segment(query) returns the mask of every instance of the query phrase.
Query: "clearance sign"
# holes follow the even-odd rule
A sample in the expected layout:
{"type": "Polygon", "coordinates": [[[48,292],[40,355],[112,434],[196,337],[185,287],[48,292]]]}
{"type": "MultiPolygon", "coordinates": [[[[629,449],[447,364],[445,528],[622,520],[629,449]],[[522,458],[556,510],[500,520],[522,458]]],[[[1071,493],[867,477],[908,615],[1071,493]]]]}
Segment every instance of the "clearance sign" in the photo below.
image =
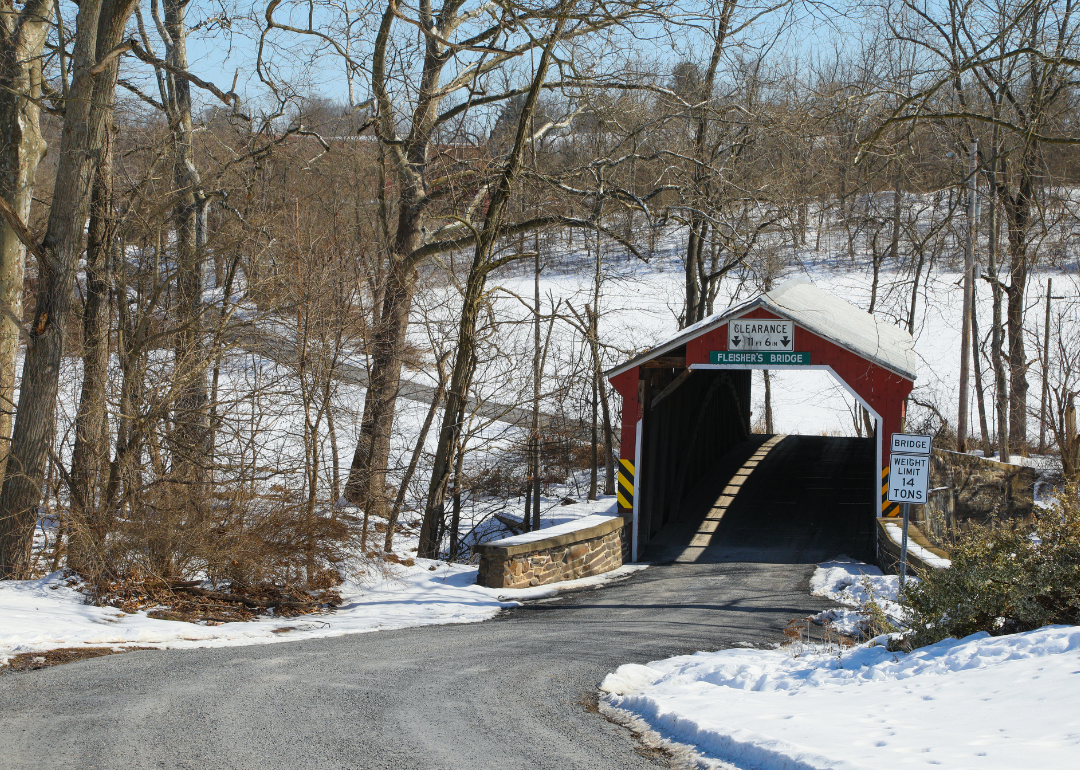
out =
{"type": "Polygon", "coordinates": [[[733,319],[727,323],[728,337],[728,351],[711,351],[710,362],[714,364],[760,366],[764,368],[779,366],[807,366],[811,364],[810,352],[794,352],[794,322],[789,320],[771,319],[733,319]]]}
{"type": "Polygon", "coordinates": [[[794,351],[794,322],[789,320],[759,319],[734,319],[728,322],[728,351],[794,351]]]}

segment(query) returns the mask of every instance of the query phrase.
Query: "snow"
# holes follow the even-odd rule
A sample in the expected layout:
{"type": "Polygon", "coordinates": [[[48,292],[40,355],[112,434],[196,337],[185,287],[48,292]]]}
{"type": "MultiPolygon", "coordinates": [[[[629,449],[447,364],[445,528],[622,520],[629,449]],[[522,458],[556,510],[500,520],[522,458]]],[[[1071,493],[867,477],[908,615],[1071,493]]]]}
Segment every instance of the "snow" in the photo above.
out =
{"type": "Polygon", "coordinates": [[[369,578],[350,578],[339,589],[345,602],[335,611],[289,618],[263,617],[253,621],[226,623],[214,626],[152,618],[142,611],[128,614],[116,608],[87,605],[83,594],[58,572],[35,581],[0,581],[0,665],[18,653],[84,646],[181,648],[234,646],[283,642],[430,625],[477,622],[491,618],[503,608],[518,606],[523,601],[555,596],[561,591],[585,588],[620,579],[645,567],[631,564],[607,573],[552,585],[521,589],[492,589],[476,585],[477,567],[418,559],[413,567],[386,564],[387,574],[369,578]]]}
{"type": "Polygon", "coordinates": [[[835,560],[818,565],[810,581],[811,594],[832,600],[844,606],[827,610],[815,616],[818,621],[831,624],[840,633],[857,638],[866,632],[863,606],[873,599],[888,617],[897,621],[902,617],[901,607],[896,600],[899,588],[899,578],[895,575],[884,575],[879,568],[843,556],[835,560]]]}
{"type": "MultiPolygon", "coordinates": [[[[604,369],[618,371],[640,351],[653,349],[688,332],[676,327],[684,289],[681,233],[672,230],[649,265],[613,260],[607,264],[601,301],[601,332],[606,344],[604,369]]],[[[916,373],[914,397],[921,403],[931,404],[954,422],[958,405],[962,294],[960,273],[951,267],[945,254],[931,272],[922,277],[915,307],[913,351],[900,369],[916,373]]],[[[796,434],[854,435],[852,409],[854,401],[825,371],[771,370],[775,431],[796,434]]],[[[842,234],[824,231],[818,251],[800,252],[801,264],[784,275],[809,279],[819,289],[857,308],[863,324],[873,319],[864,311],[870,306],[871,274],[866,264],[854,265],[840,253],[845,251],[842,234]]],[[[882,270],[875,299],[875,319],[905,337],[912,299],[910,273],[882,270]]],[[[587,274],[546,274],[540,280],[545,313],[550,310],[550,300],[569,300],[578,308],[591,301],[592,281],[587,274]]],[[[532,276],[506,276],[491,287],[495,304],[504,320],[521,322],[529,317],[526,307],[514,297],[532,295],[532,276]]],[[[734,279],[723,281],[714,307],[720,316],[739,311],[746,302],[760,293],[751,280],[734,279]]],[[[1061,293],[1075,295],[1076,276],[1047,268],[1029,281],[1029,304],[1043,293],[1047,276],[1066,288],[1061,293]]],[[[975,303],[982,336],[990,330],[991,296],[982,285],[975,303]]],[[[938,420],[927,410],[912,403],[909,413],[912,428],[934,430],[938,420]]],[[[551,339],[561,347],[569,349],[573,334],[566,325],[556,324],[551,339]]],[[[754,372],[754,418],[763,413],[762,374],[754,372]]],[[[1032,407],[1036,407],[1042,372],[1040,364],[1030,368],[1032,407]]],[[[993,396],[992,370],[983,354],[983,382],[988,405],[993,396]]],[[[971,398],[968,424],[978,430],[977,399],[971,398]]],[[[547,365],[552,372],[568,365],[563,357],[552,354],[547,365]]],[[[987,412],[990,433],[997,431],[992,407],[987,412]]],[[[531,327],[521,323],[519,333],[524,337],[531,333],[531,327]]],[[[716,320],[714,315],[693,328],[698,330],[716,320]]],[[[1032,421],[1033,437],[1038,426],[1032,421]]]]}
{"type": "MultiPolygon", "coordinates": [[[[639,354],[715,322],[716,316],[738,313],[763,290],[751,272],[735,274],[721,282],[712,315],[688,331],[677,329],[684,292],[683,258],[686,230],[672,228],[658,231],[649,264],[623,257],[622,247],[606,247],[599,306],[604,370],[617,371],[639,354]]],[[[807,236],[812,248],[799,249],[790,268],[777,278],[778,293],[784,279],[804,279],[781,297],[785,305],[796,310],[795,294],[816,287],[844,305],[852,321],[865,325],[865,345],[878,346],[877,332],[906,338],[912,303],[910,271],[882,269],[874,297],[874,317],[864,311],[870,307],[872,277],[867,250],[857,243],[855,257],[849,256],[844,228],[826,225],[819,234],[807,236]]],[[[922,275],[914,305],[913,346],[895,366],[916,373],[914,397],[955,421],[959,388],[959,355],[963,293],[960,280],[958,250],[938,246],[932,271],[922,275]]],[[[770,372],[775,432],[818,435],[855,435],[856,402],[825,370],[774,369],[770,372]]],[[[498,322],[499,352],[519,357],[519,365],[485,375],[476,386],[482,397],[506,403],[531,392],[520,372],[531,373],[533,275],[525,266],[509,266],[492,277],[488,288],[494,317],[498,322]]],[[[590,260],[582,240],[551,239],[544,245],[546,265],[540,278],[541,312],[547,315],[556,304],[565,318],[567,302],[579,311],[594,300],[590,260]]],[[[551,327],[551,346],[545,365],[545,378],[554,384],[575,378],[582,387],[589,379],[580,375],[584,352],[581,334],[567,323],[557,322],[551,327]]],[[[447,329],[456,330],[457,289],[429,289],[418,317],[440,319],[447,329]]],[[[1029,305],[1039,297],[1048,276],[1068,294],[1075,295],[1077,276],[1046,267],[1029,282],[1029,305]]],[[[933,412],[912,402],[907,413],[911,430],[933,432],[939,423],[933,412]]],[[[982,337],[990,330],[991,296],[981,284],[976,303],[982,337]]],[[[753,423],[764,413],[762,373],[755,371],[753,375],[753,423]]],[[[1036,406],[1042,373],[1040,363],[1030,369],[1032,407],[1036,406]]],[[[987,399],[993,399],[993,379],[990,363],[983,354],[983,383],[987,399]]],[[[426,327],[413,323],[417,347],[430,346],[426,327]]],[[[812,328],[831,321],[806,310],[806,324],[812,328]]],[[[968,425],[978,428],[976,399],[971,398],[968,425]]],[[[555,398],[544,396],[544,410],[555,414],[560,407],[555,398]]],[[[991,434],[997,431],[992,407],[987,414],[991,434]]]]}
{"type": "MultiPolygon", "coordinates": [[[[492,616],[502,605],[525,597],[468,585],[470,567],[442,565],[429,573],[431,562],[399,570],[396,578],[367,583],[351,581],[342,588],[347,602],[337,613],[288,620],[274,619],[212,627],[123,615],[116,609],[87,607],[78,593],[52,583],[0,584],[0,657],[11,651],[97,643],[93,639],[122,638],[117,644],[187,646],[277,641],[336,633],[351,633],[435,622],[463,622],[492,616]],[[273,628],[294,627],[292,631],[274,635],[273,628]]],[[[614,249],[606,256],[600,305],[605,367],[613,366],[675,334],[684,285],[680,258],[685,233],[674,229],[662,233],[651,264],[619,259],[614,249]]],[[[303,417],[295,374],[257,354],[227,355],[222,375],[223,400],[231,407],[221,432],[237,444],[257,430],[261,441],[251,443],[248,463],[282,470],[265,484],[280,482],[293,488],[303,452],[303,417]]],[[[941,262],[926,276],[917,298],[914,331],[917,399],[936,405],[942,413],[955,416],[962,291],[944,253],[941,262]]],[[[497,357],[478,372],[477,390],[483,398],[514,404],[531,390],[522,372],[531,372],[532,331],[530,320],[533,275],[508,271],[492,278],[490,290],[501,350],[519,358],[496,371],[497,357]]],[[[776,432],[839,435],[854,434],[854,401],[825,371],[774,371],[770,374],[776,432]]],[[[859,308],[870,307],[869,268],[851,264],[837,236],[826,229],[816,239],[820,248],[799,253],[800,268],[788,272],[806,276],[819,288],[859,308]]],[[[445,344],[456,332],[456,288],[427,289],[417,297],[417,320],[410,328],[412,342],[425,351],[434,345],[428,334],[445,344]]],[[[473,419],[468,444],[470,464],[499,463],[509,447],[520,447],[524,431],[510,425],[473,419]]],[[[545,314],[557,302],[571,301],[578,310],[592,300],[592,279],[579,263],[560,273],[554,263],[540,277],[545,314]]],[[[428,405],[400,399],[392,446],[390,483],[397,484],[415,443],[428,405]]],[[[546,373],[581,380],[583,345],[580,334],[561,322],[554,324],[546,373]]],[[[905,329],[911,289],[910,274],[886,271],[880,275],[875,316],[905,329]]],[[[338,382],[334,399],[337,440],[345,459],[356,442],[364,388],[338,382]]],[[[58,456],[67,461],[80,376],[77,359],[65,359],[59,402],[58,456]]],[[[471,499],[461,512],[473,528],[470,543],[502,534],[490,514],[498,510],[521,511],[523,500],[471,499]]],[[[543,520],[554,525],[612,510],[611,498],[588,504],[559,506],[562,495],[549,492],[543,502],[543,520]]],[[[715,307],[727,313],[760,293],[751,276],[723,281],[715,307]]],[[[407,493],[402,520],[413,518],[426,487],[426,456],[407,493]]],[[[977,297],[978,317],[984,331],[989,329],[990,293],[984,290],[977,297]]],[[[1031,277],[1028,300],[1035,300],[1048,274],[1059,284],[1057,271],[1031,277]]],[[[754,372],[754,418],[763,413],[761,373],[754,372]]],[[[422,364],[407,375],[418,382],[431,379],[435,367],[422,364]]],[[[424,446],[429,453],[434,449],[441,412],[424,446]]],[[[1038,393],[1041,366],[1032,366],[1032,393],[1038,393]]],[[[364,357],[355,350],[348,361],[362,367],[364,357]]],[[[857,606],[858,579],[847,587],[857,606]]],[[[925,409],[912,407],[912,420],[924,417],[925,409]]],[[[568,492],[581,497],[580,477],[568,492]]],[[[321,457],[329,467],[330,448],[322,446],[321,457]]],[[[1062,282],[1075,287],[1075,276],[1061,275],[1062,282]]],[[[167,350],[154,366],[167,368],[167,350]]],[[[581,252],[577,240],[567,250],[581,252]]],[[[407,539],[398,548],[407,555],[407,539]]],[[[859,310],[862,323],[871,317],[859,310]]]]}
{"type": "MultiPolygon", "coordinates": [[[[496,545],[502,547],[514,546],[536,542],[560,535],[569,534],[606,523],[616,518],[621,518],[616,514],[601,513],[577,518],[555,526],[543,528],[535,531],[493,541],[489,541],[484,545],[496,545]]],[[[616,504],[613,499],[608,504],[608,508],[614,508],[616,504]]]]}
{"type": "Polygon", "coordinates": [[[1080,764],[1080,709],[1075,708],[1075,694],[1080,684],[1080,626],[1053,626],[1026,633],[992,638],[983,632],[960,640],[949,639],[904,655],[879,646],[861,645],[851,649],[787,650],[731,649],[680,656],[643,665],[623,665],[600,684],[607,704],[648,726],[666,740],[691,745],[705,766],[726,766],[726,761],[763,770],[850,770],[903,766],[1016,770],[1021,767],[1066,768],[1080,764]]]}
{"type": "MultiPolygon", "coordinates": [[[[149,617],[145,611],[128,614],[118,608],[88,605],[85,594],[60,571],[32,581],[0,581],[0,667],[15,654],[85,646],[177,648],[233,646],[274,643],[440,624],[480,622],[522,602],[555,596],[564,591],[593,587],[627,577],[646,565],[627,565],[607,573],[549,585],[520,589],[494,589],[476,585],[477,566],[416,558],[412,567],[389,562],[348,577],[338,589],[344,601],[335,611],[287,618],[264,616],[252,621],[207,625],[149,617]]],[[[598,500],[559,505],[566,495],[542,498],[542,529],[530,534],[536,539],[574,530],[614,518],[615,497],[602,495],[598,500]]],[[[396,536],[394,552],[400,561],[414,555],[419,539],[413,531],[396,536]]],[[[493,523],[487,514],[492,501],[481,501],[474,516],[469,508],[463,509],[463,521],[493,523]]],[[[564,486],[557,489],[565,494],[570,489],[564,486]]]]}
{"type": "MultiPolygon", "coordinates": [[[[922,559],[927,565],[937,568],[946,568],[951,566],[951,560],[939,556],[916,543],[909,536],[908,541],[908,553],[922,559]]],[[[884,528],[892,541],[898,546],[902,545],[902,523],[898,521],[883,521],[884,528]]]]}
{"type": "Polygon", "coordinates": [[[774,307],[808,329],[845,347],[867,355],[888,367],[907,376],[914,376],[916,365],[911,336],[904,330],[855,306],[837,294],[822,289],[807,280],[797,278],[786,282],[775,290],[765,295],[766,305],[774,307]]]}
{"type": "MultiPolygon", "coordinates": [[[[910,378],[914,378],[916,367],[912,338],[906,331],[874,316],[836,295],[823,290],[804,277],[795,277],[756,300],[713,315],[681,331],[658,344],[648,355],[656,355],[746,312],[758,305],[795,322],[800,326],[910,378]]],[[[621,373],[640,359],[636,358],[615,368],[611,374],[621,373]]]]}

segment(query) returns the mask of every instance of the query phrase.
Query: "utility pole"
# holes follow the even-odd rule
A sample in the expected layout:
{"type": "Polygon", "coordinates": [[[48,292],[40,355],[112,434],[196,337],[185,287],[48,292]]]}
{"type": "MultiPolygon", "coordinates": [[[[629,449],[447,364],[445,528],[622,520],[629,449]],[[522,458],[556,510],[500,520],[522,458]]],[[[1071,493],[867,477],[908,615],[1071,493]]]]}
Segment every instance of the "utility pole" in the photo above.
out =
{"type": "MultiPolygon", "coordinates": [[[[539,230],[533,232],[534,242],[534,350],[533,373],[533,396],[531,430],[532,456],[531,497],[532,511],[526,510],[523,519],[523,527],[526,532],[540,529],[540,501],[541,481],[540,476],[541,456],[540,415],[541,383],[543,360],[541,348],[541,323],[540,312],[541,306],[540,283],[541,263],[539,230]]],[[[534,115],[530,114],[531,162],[535,174],[537,169],[536,131],[534,121],[534,115]]],[[[535,202],[537,216],[539,214],[540,200],[538,191],[535,202]]]]}
{"type": "Polygon", "coordinates": [[[957,449],[961,452],[967,452],[968,416],[969,374],[971,343],[971,317],[972,309],[975,220],[976,192],[976,170],[978,147],[977,142],[971,142],[967,180],[968,194],[967,219],[967,233],[964,262],[960,375],[959,392],[959,405],[957,427],[957,449]]]}
{"type": "Polygon", "coordinates": [[[1039,453],[1045,453],[1046,447],[1046,416],[1048,396],[1049,339],[1050,333],[1052,278],[1047,278],[1047,286],[1043,353],[1042,370],[1042,387],[1040,413],[1040,432],[1039,453]]]}
{"type": "Polygon", "coordinates": [[[1064,296],[1052,296],[1052,278],[1047,278],[1047,287],[1042,365],[1042,388],[1040,414],[1040,435],[1039,452],[1043,454],[1046,450],[1046,433],[1049,387],[1049,365],[1051,305],[1051,301],[1055,299],[1064,299],[1064,296]]]}
{"type": "Polygon", "coordinates": [[[529,521],[529,512],[526,511],[524,526],[526,531],[540,529],[540,477],[541,443],[539,420],[540,404],[541,365],[540,274],[541,270],[540,249],[538,233],[534,237],[534,351],[533,374],[533,403],[531,432],[532,436],[532,498],[531,527],[529,521]]]}

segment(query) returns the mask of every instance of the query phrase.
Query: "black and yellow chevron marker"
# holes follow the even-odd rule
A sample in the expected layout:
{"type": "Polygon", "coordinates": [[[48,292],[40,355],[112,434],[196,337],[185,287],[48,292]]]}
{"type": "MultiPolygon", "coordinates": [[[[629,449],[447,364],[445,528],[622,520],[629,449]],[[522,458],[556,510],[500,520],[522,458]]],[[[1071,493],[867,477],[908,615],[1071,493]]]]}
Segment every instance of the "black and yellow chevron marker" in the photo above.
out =
{"type": "Polygon", "coordinates": [[[888,491],[888,486],[889,468],[887,467],[882,469],[881,506],[881,517],[895,517],[899,515],[900,511],[900,507],[898,503],[887,501],[888,491]]]}
{"type": "Polygon", "coordinates": [[[617,494],[618,506],[628,509],[632,509],[633,507],[635,484],[635,468],[633,463],[627,459],[620,459],[619,480],[617,494]]]}

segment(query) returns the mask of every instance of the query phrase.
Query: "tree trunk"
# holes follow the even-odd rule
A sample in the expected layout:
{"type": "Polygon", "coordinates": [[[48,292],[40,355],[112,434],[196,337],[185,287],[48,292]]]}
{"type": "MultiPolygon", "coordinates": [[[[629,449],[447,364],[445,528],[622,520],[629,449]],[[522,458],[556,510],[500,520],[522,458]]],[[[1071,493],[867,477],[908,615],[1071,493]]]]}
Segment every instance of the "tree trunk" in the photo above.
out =
{"type": "Polygon", "coordinates": [[[84,226],[90,203],[90,196],[113,102],[118,60],[113,59],[96,76],[90,69],[121,41],[135,0],[83,0],[78,13],[72,65],[72,78],[66,103],[53,202],[41,247],[46,258],[40,261],[36,312],[27,345],[16,418],[0,503],[0,579],[24,577],[28,568],[31,543],[54,429],[59,373],[77,263],[83,247],[84,226]]]}
{"type": "MultiPolygon", "coordinates": [[[[991,190],[988,229],[988,262],[987,271],[992,293],[991,341],[991,361],[994,373],[995,389],[995,408],[998,458],[1001,462],[1009,463],[1010,459],[1008,420],[1008,400],[1007,381],[1003,356],[1003,342],[1004,332],[1001,313],[1004,290],[998,276],[999,232],[999,203],[1002,196],[999,169],[1003,169],[1005,161],[1000,155],[999,139],[1000,129],[995,125],[991,140],[991,155],[987,173],[991,190]]],[[[996,109],[1001,97],[996,102],[996,109]]]]}
{"type": "Polygon", "coordinates": [[[898,159],[894,161],[895,166],[893,198],[891,216],[891,227],[889,253],[890,262],[895,268],[899,263],[899,248],[902,205],[902,166],[898,159]]]}
{"type": "Polygon", "coordinates": [[[598,394],[599,380],[595,373],[591,380],[591,418],[590,447],[589,451],[590,457],[590,467],[589,488],[587,499],[594,502],[597,498],[598,486],[599,446],[598,417],[598,394]]]}
{"type": "MultiPolygon", "coordinates": [[[[689,95],[697,103],[693,112],[694,138],[693,155],[697,162],[692,175],[691,193],[694,197],[690,205],[704,209],[710,196],[710,179],[705,168],[710,163],[707,150],[710,124],[710,111],[717,70],[726,44],[731,19],[737,5],[737,0],[723,0],[713,33],[713,45],[708,65],[697,93],[689,95]]],[[[703,283],[702,256],[704,244],[707,238],[708,223],[702,214],[696,213],[691,215],[684,267],[685,275],[685,308],[683,318],[683,328],[687,327],[703,319],[706,305],[705,296],[707,290],[703,283]]]]}
{"type": "Polygon", "coordinates": [[[408,244],[419,245],[419,231],[410,236],[391,266],[383,292],[383,303],[378,324],[370,344],[371,352],[368,382],[360,433],[344,495],[352,503],[362,507],[372,515],[385,517],[387,508],[386,489],[386,475],[389,463],[390,440],[400,381],[403,353],[409,315],[419,273],[403,256],[412,250],[408,244]]]}
{"type": "Polygon", "coordinates": [[[450,563],[456,562],[459,555],[459,540],[461,497],[461,483],[463,460],[464,455],[461,447],[459,446],[455,463],[451,521],[449,532],[448,554],[450,563]]]}
{"type": "MultiPolygon", "coordinates": [[[[40,130],[40,101],[42,88],[41,54],[53,13],[53,0],[30,0],[19,14],[13,13],[9,4],[0,18],[0,196],[24,225],[29,221],[37,168],[46,151],[46,145],[40,130]]],[[[14,410],[14,392],[22,315],[26,248],[13,227],[4,219],[0,219],[0,478],[3,478],[9,447],[14,410]]]]}
{"type": "Polygon", "coordinates": [[[771,435],[774,431],[774,426],[772,405],[771,392],[771,379],[769,370],[763,370],[764,390],[764,409],[765,433],[771,435]]]}
{"type": "MultiPolygon", "coordinates": [[[[477,239],[473,260],[466,282],[455,357],[440,436],[432,471],[418,551],[420,558],[435,558],[438,546],[437,531],[441,522],[450,469],[461,446],[461,434],[468,391],[476,365],[476,328],[483,299],[487,275],[493,267],[491,259],[499,229],[503,222],[514,184],[521,168],[525,145],[532,133],[528,130],[551,61],[553,48],[559,40],[566,25],[569,0],[560,3],[551,36],[546,43],[519,118],[514,145],[506,159],[501,172],[493,184],[490,200],[485,213],[483,228],[477,239]]],[[[534,493],[534,529],[538,524],[538,496],[534,493]]]]}
{"type": "Polygon", "coordinates": [[[595,307],[586,306],[586,313],[592,333],[591,340],[593,347],[592,354],[598,386],[598,392],[602,415],[604,436],[605,460],[605,495],[614,495],[616,482],[614,444],[614,433],[611,418],[609,401],[599,352],[598,321],[599,314],[595,307]]]}
{"type": "MultiPolygon", "coordinates": [[[[541,265],[538,235],[534,240],[534,308],[533,319],[534,345],[532,367],[532,406],[530,430],[529,457],[530,470],[529,481],[531,492],[523,523],[524,531],[531,531],[539,527],[540,485],[540,475],[541,440],[540,431],[540,396],[543,360],[540,330],[540,311],[541,307],[540,282],[541,265]]],[[[555,315],[555,308],[552,308],[552,319],[555,315]]],[[[583,239],[587,236],[583,230],[583,239]]]]}
{"type": "Polygon", "coordinates": [[[685,307],[683,321],[683,328],[690,326],[699,321],[699,310],[703,304],[701,300],[702,288],[699,283],[700,264],[704,239],[704,231],[707,227],[700,217],[694,216],[691,220],[685,257],[685,307]]]}
{"type": "MultiPolygon", "coordinates": [[[[386,516],[387,507],[385,479],[389,463],[390,443],[410,312],[419,275],[413,254],[425,241],[425,214],[428,203],[426,172],[430,164],[429,151],[441,103],[440,82],[444,66],[450,59],[442,43],[434,37],[427,38],[418,80],[417,95],[406,139],[399,136],[387,73],[387,56],[393,56],[391,42],[393,25],[398,16],[397,3],[387,3],[374,43],[371,64],[372,92],[379,107],[375,130],[380,145],[379,216],[385,230],[389,215],[382,175],[382,160],[390,156],[396,167],[400,188],[397,227],[390,248],[384,284],[375,288],[382,299],[370,341],[368,382],[360,434],[345,489],[345,498],[374,515],[386,516]]],[[[454,16],[449,7],[432,20],[437,24],[454,16]]]]}
{"type": "Polygon", "coordinates": [[[407,489],[422,454],[431,425],[446,392],[447,379],[444,366],[446,354],[438,360],[438,383],[412,454],[409,465],[404,474],[388,519],[384,550],[391,552],[394,532],[407,489]]]}
{"type": "Polygon", "coordinates": [[[971,327],[972,337],[972,348],[971,352],[976,394],[976,400],[980,424],[980,432],[984,456],[989,457],[992,452],[991,441],[987,421],[983,386],[982,369],[980,358],[982,351],[981,338],[979,332],[977,312],[976,294],[973,277],[972,294],[971,327]]]}
{"type": "Polygon", "coordinates": [[[1028,234],[1034,191],[1032,177],[1036,160],[1034,150],[1029,148],[1022,159],[1016,193],[1004,199],[1007,218],[1010,259],[1010,284],[1007,289],[1007,305],[1006,309],[1009,375],[1009,443],[1012,450],[1023,456],[1027,456],[1027,396],[1029,385],[1026,375],[1028,366],[1024,336],[1026,289],[1030,268],[1028,249],[1028,234]]]}
{"type": "MultiPolygon", "coordinates": [[[[201,183],[194,159],[191,89],[190,82],[170,71],[162,74],[168,88],[163,95],[171,128],[173,176],[175,202],[172,213],[177,263],[176,286],[178,331],[174,340],[174,364],[179,383],[174,409],[172,444],[174,476],[188,486],[187,494],[201,500],[206,490],[201,487],[207,479],[206,459],[210,457],[210,438],[207,366],[210,359],[205,343],[203,310],[204,234],[200,221],[202,202],[201,183]]],[[[186,11],[189,0],[164,0],[165,60],[179,71],[186,71],[188,66],[186,51],[186,11]]]]}
{"type": "Polygon", "coordinates": [[[925,245],[920,245],[917,247],[918,257],[915,265],[907,323],[907,328],[910,335],[914,336],[918,294],[921,275],[925,262],[925,245]]]}
{"type": "MultiPolygon", "coordinates": [[[[205,458],[210,457],[210,412],[207,395],[206,366],[208,358],[203,337],[203,248],[200,223],[200,177],[194,161],[193,130],[191,119],[191,83],[171,72],[164,72],[164,79],[168,86],[166,111],[171,125],[173,145],[173,182],[176,201],[173,207],[173,227],[176,239],[176,288],[178,332],[174,341],[176,374],[183,373],[174,409],[173,470],[179,481],[203,483],[206,477],[205,458]]],[[[165,60],[178,70],[187,70],[187,0],[164,0],[165,60]]]]}
{"type": "Polygon", "coordinates": [[[456,351],[436,453],[434,460],[426,508],[419,539],[418,556],[425,558],[437,558],[438,542],[436,538],[442,516],[450,470],[455,463],[461,435],[467,401],[467,393],[475,367],[475,329],[481,308],[486,273],[473,266],[467,281],[456,351]]]}
{"type": "Polygon", "coordinates": [[[330,387],[328,382],[325,394],[328,438],[330,442],[331,454],[330,484],[331,490],[333,516],[336,520],[338,506],[340,499],[340,458],[336,435],[336,426],[334,416],[334,410],[329,391],[330,387]]]}
{"type": "Polygon", "coordinates": [[[1077,418],[1076,407],[1074,401],[1077,394],[1068,394],[1066,403],[1062,403],[1062,427],[1055,433],[1059,438],[1059,448],[1062,460],[1063,474],[1067,483],[1076,483],[1080,478],[1080,437],[1077,432],[1077,418]]]}
{"type": "Polygon", "coordinates": [[[596,500],[598,491],[599,439],[598,430],[599,408],[599,390],[603,375],[599,357],[598,332],[598,314],[593,312],[592,307],[598,308],[602,278],[602,249],[599,229],[595,230],[596,250],[594,265],[593,306],[586,305],[586,332],[593,360],[593,369],[591,403],[591,411],[590,482],[588,500],[596,500]]]}
{"type": "Polygon", "coordinates": [[[884,255],[878,250],[877,241],[878,232],[875,232],[871,242],[872,279],[871,286],[871,291],[868,309],[868,313],[873,314],[876,306],[880,276],[880,270],[884,255]]]}
{"type": "Polygon", "coordinates": [[[106,402],[110,347],[111,296],[109,279],[115,251],[115,221],[113,209],[112,146],[113,140],[111,130],[106,138],[92,196],[86,255],[86,292],[83,310],[83,378],[80,399],[75,421],[75,439],[71,464],[72,500],[71,536],[68,563],[70,568],[91,579],[97,578],[105,566],[102,560],[103,546],[111,524],[109,511],[98,505],[98,491],[108,456],[106,402]]]}

